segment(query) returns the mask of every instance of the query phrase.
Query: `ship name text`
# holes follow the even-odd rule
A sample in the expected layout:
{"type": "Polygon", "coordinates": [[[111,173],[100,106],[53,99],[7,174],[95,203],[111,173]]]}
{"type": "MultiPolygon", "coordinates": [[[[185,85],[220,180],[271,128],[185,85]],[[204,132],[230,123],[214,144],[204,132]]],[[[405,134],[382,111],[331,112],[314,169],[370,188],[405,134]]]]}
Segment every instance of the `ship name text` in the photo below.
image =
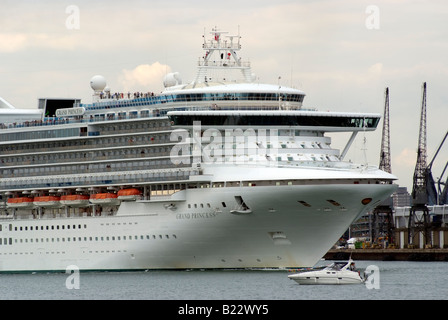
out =
{"type": "Polygon", "coordinates": [[[184,219],[188,220],[189,219],[201,219],[214,218],[218,215],[214,212],[204,212],[202,213],[180,213],[176,215],[176,219],[184,219]]]}

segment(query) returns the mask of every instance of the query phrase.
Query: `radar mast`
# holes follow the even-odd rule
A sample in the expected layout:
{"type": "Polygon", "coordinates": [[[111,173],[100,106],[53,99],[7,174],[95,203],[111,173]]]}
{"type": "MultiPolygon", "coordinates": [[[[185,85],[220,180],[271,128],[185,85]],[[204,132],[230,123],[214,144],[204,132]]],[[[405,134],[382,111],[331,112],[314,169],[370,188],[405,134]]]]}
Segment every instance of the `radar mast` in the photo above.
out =
{"type": "Polygon", "coordinates": [[[194,83],[225,82],[236,82],[236,80],[229,76],[229,71],[240,71],[245,82],[253,82],[253,76],[251,71],[250,62],[246,61],[244,63],[238,55],[238,51],[241,49],[241,45],[240,41],[241,37],[238,30],[238,35],[227,35],[229,32],[221,31],[216,27],[209,33],[213,36],[209,39],[207,39],[204,31],[203,40],[204,42],[202,47],[205,52],[204,56],[199,59],[198,66],[198,71],[194,83]]]}

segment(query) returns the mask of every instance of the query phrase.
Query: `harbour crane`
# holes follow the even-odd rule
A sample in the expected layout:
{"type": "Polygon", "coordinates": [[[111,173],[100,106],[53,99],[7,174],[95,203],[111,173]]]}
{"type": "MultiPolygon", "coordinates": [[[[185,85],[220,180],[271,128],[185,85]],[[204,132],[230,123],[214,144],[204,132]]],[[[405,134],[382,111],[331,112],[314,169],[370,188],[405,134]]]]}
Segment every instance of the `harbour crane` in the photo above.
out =
{"type": "Polygon", "coordinates": [[[412,203],[409,215],[408,226],[408,244],[413,246],[413,239],[417,231],[422,232],[425,244],[431,246],[431,239],[429,231],[430,223],[429,219],[428,198],[427,188],[429,178],[427,162],[427,146],[426,123],[426,82],[424,82],[422,88],[422,100],[420,120],[419,136],[417,154],[417,160],[414,172],[413,181],[413,187],[411,199],[412,203]]]}
{"type": "MultiPolygon", "coordinates": [[[[374,242],[378,242],[378,238],[382,235],[387,236],[389,243],[394,243],[393,205],[392,196],[378,205],[372,212],[372,219],[371,240],[374,242]]],[[[385,101],[381,145],[379,169],[392,174],[391,164],[390,137],[389,107],[389,88],[386,88],[385,93],[385,101]]]]}
{"type": "Polygon", "coordinates": [[[385,93],[385,101],[384,114],[382,134],[382,138],[381,149],[379,169],[380,169],[389,173],[392,173],[391,164],[390,130],[389,115],[389,88],[386,88],[385,93]]]}

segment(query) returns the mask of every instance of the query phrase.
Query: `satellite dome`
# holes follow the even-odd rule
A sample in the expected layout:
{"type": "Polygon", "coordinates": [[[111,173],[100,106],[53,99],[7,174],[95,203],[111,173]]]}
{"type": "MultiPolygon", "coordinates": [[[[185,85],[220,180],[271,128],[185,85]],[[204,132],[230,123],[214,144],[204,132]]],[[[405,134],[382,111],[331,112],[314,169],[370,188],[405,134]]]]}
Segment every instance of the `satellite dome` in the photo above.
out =
{"type": "Polygon", "coordinates": [[[164,78],[163,83],[165,87],[170,87],[176,85],[177,82],[175,78],[174,77],[173,73],[168,73],[164,78]]]}
{"type": "Polygon", "coordinates": [[[173,75],[177,82],[177,84],[182,84],[182,80],[179,72],[175,72],[173,75]]]}
{"type": "Polygon", "coordinates": [[[163,83],[166,88],[181,84],[182,84],[182,81],[178,72],[174,72],[176,73],[168,73],[164,78],[163,83]]]}
{"type": "Polygon", "coordinates": [[[104,77],[100,75],[97,75],[91,78],[90,83],[91,88],[95,91],[101,91],[107,86],[106,81],[104,77]]]}

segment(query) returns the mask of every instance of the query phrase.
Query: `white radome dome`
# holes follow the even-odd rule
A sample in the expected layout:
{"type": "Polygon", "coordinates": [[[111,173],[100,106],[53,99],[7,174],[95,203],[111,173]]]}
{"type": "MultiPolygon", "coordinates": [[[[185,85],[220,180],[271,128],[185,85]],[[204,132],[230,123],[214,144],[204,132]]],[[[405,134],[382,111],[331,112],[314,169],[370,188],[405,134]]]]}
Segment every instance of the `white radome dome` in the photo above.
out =
{"type": "Polygon", "coordinates": [[[168,74],[164,77],[163,83],[164,87],[170,87],[175,85],[176,83],[176,81],[172,73],[168,74]]]}
{"type": "Polygon", "coordinates": [[[103,76],[99,75],[95,75],[97,76],[92,77],[90,81],[90,85],[93,90],[96,91],[103,91],[106,86],[107,85],[106,80],[103,76]]]}
{"type": "Polygon", "coordinates": [[[165,76],[163,81],[164,87],[171,87],[177,85],[182,84],[182,81],[178,72],[174,72],[176,73],[169,73],[165,76]]]}
{"type": "Polygon", "coordinates": [[[177,80],[177,84],[182,84],[182,81],[181,76],[179,72],[176,72],[173,74],[175,79],[177,80]]]}

